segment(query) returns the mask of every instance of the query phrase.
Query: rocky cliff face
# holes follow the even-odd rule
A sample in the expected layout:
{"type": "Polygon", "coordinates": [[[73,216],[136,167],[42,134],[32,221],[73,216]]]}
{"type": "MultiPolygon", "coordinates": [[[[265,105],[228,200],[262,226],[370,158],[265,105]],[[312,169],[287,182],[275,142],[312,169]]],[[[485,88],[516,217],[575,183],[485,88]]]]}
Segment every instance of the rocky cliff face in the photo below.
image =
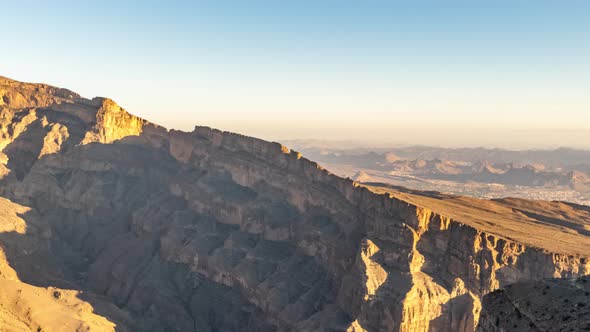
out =
{"type": "Polygon", "coordinates": [[[164,129],[131,115],[104,97],[88,100],[66,90],[0,79],[2,150],[1,193],[8,212],[0,218],[0,242],[4,259],[0,262],[0,282],[11,283],[16,291],[0,291],[0,318],[14,323],[14,330],[59,330],[59,324],[36,306],[47,302],[78,330],[159,331],[288,331],[346,330],[353,331],[474,331],[481,312],[481,298],[489,292],[514,282],[553,277],[573,277],[590,273],[588,262],[590,213],[586,208],[555,203],[538,206],[524,202],[457,201],[447,197],[429,197],[424,193],[407,194],[380,188],[367,188],[334,175],[282,145],[200,126],[190,133],[164,129]],[[472,205],[484,207],[475,219],[472,205]]]}

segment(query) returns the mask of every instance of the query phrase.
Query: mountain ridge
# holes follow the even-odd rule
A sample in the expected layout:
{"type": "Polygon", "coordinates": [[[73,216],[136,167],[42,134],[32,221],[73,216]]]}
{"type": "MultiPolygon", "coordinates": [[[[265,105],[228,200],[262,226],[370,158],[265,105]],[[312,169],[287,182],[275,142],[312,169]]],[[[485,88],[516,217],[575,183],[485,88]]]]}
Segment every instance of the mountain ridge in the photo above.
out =
{"type": "MultiPolygon", "coordinates": [[[[590,273],[584,231],[587,209],[557,205],[552,208],[576,216],[577,225],[564,225],[558,217],[529,208],[529,215],[520,218],[544,230],[558,231],[580,247],[549,247],[540,240],[531,244],[489,231],[498,220],[483,216],[481,225],[465,218],[466,223],[444,214],[445,204],[462,204],[445,197],[429,193],[413,194],[365,186],[338,176],[280,144],[198,125],[191,133],[166,129],[131,115],[107,98],[84,99],[55,97],[42,95],[35,87],[10,84],[0,86],[2,98],[5,167],[0,184],[0,194],[18,207],[26,232],[12,225],[13,217],[0,218],[7,231],[0,234],[0,239],[6,259],[5,275],[13,268],[21,288],[40,287],[52,294],[57,284],[80,293],[66,298],[77,303],[111,322],[116,330],[286,330],[413,331],[442,330],[473,331],[476,327],[483,295],[510,283],[549,277],[573,277],[590,273]],[[35,265],[43,266],[43,274],[35,273],[35,265]]],[[[51,321],[28,318],[2,298],[9,314],[25,321],[30,326],[59,330],[51,321]]],[[[92,329],[99,316],[89,321],[72,314],[78,325],[92,329]]],[[[508,208],[498,202],[491,211],[508,208]]],[[[59,306],[67,299],[53,297],[59,306]]],[[[516,232],[507,227],[502,232],[516,232]]]]}

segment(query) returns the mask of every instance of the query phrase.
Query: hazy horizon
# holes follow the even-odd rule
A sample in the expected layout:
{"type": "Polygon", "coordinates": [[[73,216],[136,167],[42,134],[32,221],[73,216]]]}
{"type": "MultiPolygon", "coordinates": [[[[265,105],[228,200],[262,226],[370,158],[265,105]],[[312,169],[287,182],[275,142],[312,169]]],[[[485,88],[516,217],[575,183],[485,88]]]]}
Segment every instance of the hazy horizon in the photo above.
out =
{"type": "Polygon", "coordinates": [[[299,141],[322,141],[346,150],[350,144],[357,147],[374,148],[382,148],[406,146],[425,146],[445,148],[480,148],[515,150],[551,150],[561,148],[568,148],[582,150],[590,150],[590,130],[530,129],[482,128],[406,128],[366,129],[367,134],[362,137],[355,137],[349,133],[359,129],[335,129],[317,128],[312,131],[308,129],[300,134],[296,131],[287,136],[276,131],[253,130],[245,130],[237,131],[230,128],[216,128],[228,131],[238,132],[247,135],[280,142],[299,141]]]}
{"type": "Polygon", "coordinates": [[[272,140],[312,139],[347,140],[386,145],[396,144],[459,147],[483,146],[515,149],[568,147],[590,149],[590,22],[585,15],[590,11],[590,3],[582,1],[503,1],[485,2],[457,1],[377,2],[334,1],[285,3],[267,1],[237,2],[175,1],[164,3],[131,1],[95,3],[26,1],[3,3],[8,26],[19,27],[4,37],[3,44],[11,46],[0,54],[0,75],[23,81],[42,82],[73,90],[89,98],[99,95],[112,98],[129,112],[170,128],[190,130],[198,124],[272,140]]]}

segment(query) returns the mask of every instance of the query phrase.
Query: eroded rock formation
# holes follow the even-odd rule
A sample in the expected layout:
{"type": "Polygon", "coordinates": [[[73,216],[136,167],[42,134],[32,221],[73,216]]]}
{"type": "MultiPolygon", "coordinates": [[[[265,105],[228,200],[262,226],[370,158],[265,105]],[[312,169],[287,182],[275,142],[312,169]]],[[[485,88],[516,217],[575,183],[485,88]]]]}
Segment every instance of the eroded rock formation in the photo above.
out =
{"type": "Polygon", "coordinates": [[[44,85],[21,83],[2,78],[0,82],[2,148],[0,193],[8,212],[0,218],[0,244],[5,257],[0,265],[0,281],[17,285],[0,289],[0,320],[15,322],[13,330],[30,329],[60,330],[58,324],[33,313],[47,301],[79,330],[158,331],[316,331],[320,330],[361,331],[474,331],[481,312],[481,297],[513,282],[555,277],[574,277],[590,273],[588,262],[590,213],[587,208],[560,203],[535,203],[524,201],[482,201],[397,191],[390,188],[368,188],[334,175],[280,144],[199,126],[192,132],[170,131],[127,113],[108,98],[83,99],[73,92],[44,85]],[[11,291],[21,286],[22,293],[11,291]]]}

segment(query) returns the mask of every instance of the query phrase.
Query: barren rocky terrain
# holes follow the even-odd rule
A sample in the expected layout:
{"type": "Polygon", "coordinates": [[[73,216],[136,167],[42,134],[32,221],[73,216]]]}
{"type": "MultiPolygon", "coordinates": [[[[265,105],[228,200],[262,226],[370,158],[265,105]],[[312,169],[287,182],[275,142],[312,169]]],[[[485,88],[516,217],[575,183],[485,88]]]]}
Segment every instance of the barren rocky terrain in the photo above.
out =
{"type": "MultiPolygon", "coordinates": [[[[538,290],[537,283],[548,278],[574,278],[590,274],[590,208],[582,205],[517,199],[486,200],[411,190],[379,184],[364,185],[336,176],[284,145],[199,126],[192,132],[169,130],[132,115],[108,98],[85,99],[68,90],[0,78],[0,323],[3,331],[456,331],[475,331],[481,316],[486,321],[479,329],[495,331],[488,323],[505,309],[514,311],[496,291],[513,284],[538,290]]],[[[576,298],[576,305],[588,302],[588,296],[576,298]]],[[[545,324],[562,324],[557,319],[545,324]]]]}
{"type": "Polygon", "coordinates": [[[480,318],[480,322],[477,332],[508,331],[590,331],[590,309],[589,305],[590,289],[590,277],[582,277],[577,279],[554,279],[509,285],[505,288],[489,294],[484,300],[484,310],[480,318]]]}

